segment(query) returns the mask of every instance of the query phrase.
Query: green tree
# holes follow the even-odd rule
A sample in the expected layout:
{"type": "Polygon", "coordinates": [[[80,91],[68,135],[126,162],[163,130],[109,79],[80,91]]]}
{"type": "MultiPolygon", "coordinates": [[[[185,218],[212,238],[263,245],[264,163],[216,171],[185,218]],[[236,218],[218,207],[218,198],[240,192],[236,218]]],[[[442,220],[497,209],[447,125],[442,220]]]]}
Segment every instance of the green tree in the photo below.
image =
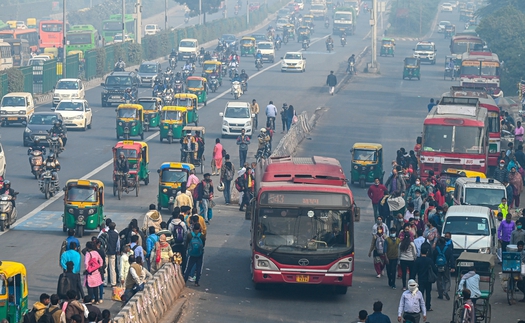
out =
{"type": "MultiPolygon", "coordinates": [[[[201,0],[202,11],[203,13],[207,13],[209,14],[217,12],[220,6],[221,2],[221,0],[201,0]]],[[[184,4],[195,14],[199,14],[199,0],[174,0],[177,2],[184,5],[184,4]]]]}
{"type": "Polygon", "coordinates": [[[510,95],[514,94],[516,90],[516,85],[522,77],[525,70],[525,60],[520,56],[525,53],[525,41],[522,36],[525,35],[525,14],[513,5],[509,5],[495,11],[491,14],[482,18],[476,30],[482,39],[486,41],[490,50],[498,55],[500,60],[504,62],[501,69],[501,89],[510,95]]]}
{"type": "Polygon", "coordinates": [[[490,16],[501,8],[507,7],[509,6],[513,7],[522,12],[525,13],[525,1],[521,0],[488,0],[488,5],[478,10],[477,13],[480,17],[490,16]]]}

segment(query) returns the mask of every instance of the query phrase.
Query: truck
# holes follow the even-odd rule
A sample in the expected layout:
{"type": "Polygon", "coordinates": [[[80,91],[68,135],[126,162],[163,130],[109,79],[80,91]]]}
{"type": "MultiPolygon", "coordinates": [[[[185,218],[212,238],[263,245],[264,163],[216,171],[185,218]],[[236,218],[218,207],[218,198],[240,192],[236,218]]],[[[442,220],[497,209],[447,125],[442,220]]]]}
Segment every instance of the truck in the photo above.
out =
{"type": "Polygon", "coordinates": [[[344,7],[351,7],[355,9],[356,13],[357,17],[358,15],[359,17],[360,11],[361,0],[344,0],[343,5],[344,3],[344,7]]]}
{"type": "Polygon", "coordinates": [[[356,10],[352,7],[347,7],[343,8],[337,8],[334,13],[333,26],[333,35],[340,35],[344,31],[349,35],[353,35],[355,31],[356,17],[356,10]]]}
{"type": "Polygon", "coordinates": [[[320,19],[322,20],[326,17],[327,13],[327,8],[325,3],[323,2],[313,2],[311,5],[310,10],[310,14],[314,16],[314,19],[320,19]]]}

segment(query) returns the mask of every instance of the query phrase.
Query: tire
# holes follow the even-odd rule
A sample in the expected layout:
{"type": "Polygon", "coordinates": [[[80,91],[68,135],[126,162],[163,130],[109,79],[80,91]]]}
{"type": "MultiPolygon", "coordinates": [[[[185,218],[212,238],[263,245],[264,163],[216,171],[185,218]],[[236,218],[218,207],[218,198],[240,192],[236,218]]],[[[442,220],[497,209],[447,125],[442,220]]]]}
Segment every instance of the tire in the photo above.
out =
{"type": "Polygon", "coordinates": [[[148,132],[149,130],[149,124],[145,124],[144,129],[144,131],[148,132]]]}
{"type": "Polygon", "coordinates": [[[157,205],[157,209],[159,212],[162,208],[162,207],[160,203],[158,203],[157,205]]]}
{"type": "Polygon", "coordinates": [[[174,209],[174,204],[172,203],[171,205],[170,203],[168,209],[170,213],[172,213],[174,209]]]}
{"type": "Polygon", "coordinates": [[[418,80],[420,80],[420,76],[418,76],[418,80]]]}
{"type": "Polygon", "coordinates": [[[67,229],[65,225],[63,225],[62,229],[64,233],[67,232],[67,229]]]}
{"type": "Polygon", "coordinates": [[[251,213],[248,212],[248,208],[247,206],[245,213],[245,220],[251,220],[251,213]]]}
{"type": "Polygon", "coordinates": [[[207,101],[205,101],[204,104],[204,106],[207,106],[207,101]]]}
{"type": "Polygon", "coordinates": [[[88,126],[88,129],[92,129],[92,121],[93,123],[92,119],[92,117],[88,126]]]}
{"type": "Polygon", "coordinates": [[[173,143],[173,137],[169,136],[171,137],[168,137],[168,143],[171,144],[173,143]]]}
{"type": "Polygon", "coordinates": [[[161,143],[163,142],[163,138],[160,136],[159,135],[159,139],[161,143]]]}
{"type": "Polygon", "coordinates": [[[45,193],[45,198],[48,199],[51,197],[50,189],[49,188],[49,184],[45,184],[46,186],[45,185],[45,190],[44,195],[45,193]]]}
{"type": "Polygon", "coordinates": [[[80,238],[82,238],[84,234],[84,225],[77,225],[76,228],[75,232],[77,237],[80,238]]]}
{"type": "Polygon", "coordinates": [[[142,132],[140,136],[142,141],[143,139],[144,141],[144,132],[142,132]]]}
{"type": "Polygon", "coordinates": [[[139,195],[140,183],[138,182],[140,182],[137,176],[136,187],[135,185],[136,197],[140,196],[139,195]]]}
{"type": "Polygon", "coordinates": [[[107,103],[104,101],[101,102],[102,107],[107,107],[107,103]]]}
{"type": "Polygon", "coordinates": [[[29,142],[28,144],[24,139],[23,144],[24,147],[28,147],[29,146],[29,142]]]}
{"type": "Polygon", "coordinates": [[[360,178],[359,183],[360,188],[365,188],[366,184],[366,183],[365,179],[361,179],[360,178]]]}
{"type": "Polygon", "coordinates": [[[87,119],[85,119],[84,128],[83,126],[82,131],[86,131],[88,127],[87,123],[87,119]]]}
{"type": "Polygon", "coordinates": [[[122,181],[120,178],[117,185],[117,191],[118,199],[121,200],[122,190],[123,189],[122,186],[122,181]]]}
{"type": "Polygon", "coordinates": [[[149,183],[149,173],[146,178],[144,180],[144,184],[147,186],[149,183]]]}
{"type": "Polygon", "coordinates": [[[516,286],[514,278],[514,276],[510,276],[509,279],[507,286],[507,300],[509,305],[511,305],[515,304],[515,292],[516,286]]]}
{"type": "Polygon", "coordinates": [[[6,223],[5,220],[0,220],[0,231],[3,231],[1,232],[5,231],[6,227],[6,223]]]}

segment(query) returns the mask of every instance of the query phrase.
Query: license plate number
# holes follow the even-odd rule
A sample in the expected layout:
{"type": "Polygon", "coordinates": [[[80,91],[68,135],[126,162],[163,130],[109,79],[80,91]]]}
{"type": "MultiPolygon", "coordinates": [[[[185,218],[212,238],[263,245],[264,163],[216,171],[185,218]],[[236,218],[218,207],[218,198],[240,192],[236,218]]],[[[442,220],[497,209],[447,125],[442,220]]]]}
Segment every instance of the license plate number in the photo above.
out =
{"type": "Polygon", "coordinates": [[[39,140],[43,139],[46,139],[46,136],[35,136],[35,139],[41,139],[39,140]]]}
{"type": "Polygon", "coordinates": [[[303,283],[308,283],[309,281],[309,276],[307,275],[297,275],[296,278],[296,282],[303,283]]]}
{"type": "Polygon", "coordinates": [[[121,99],[121,97],[119,96],[111,96],[111,99],[121,99]]]}
{"type": "Polygon", "coordinates": [[[9,117],[6,119],[11,120],[18,120],[18,118],[16,117],[9,117]]]}

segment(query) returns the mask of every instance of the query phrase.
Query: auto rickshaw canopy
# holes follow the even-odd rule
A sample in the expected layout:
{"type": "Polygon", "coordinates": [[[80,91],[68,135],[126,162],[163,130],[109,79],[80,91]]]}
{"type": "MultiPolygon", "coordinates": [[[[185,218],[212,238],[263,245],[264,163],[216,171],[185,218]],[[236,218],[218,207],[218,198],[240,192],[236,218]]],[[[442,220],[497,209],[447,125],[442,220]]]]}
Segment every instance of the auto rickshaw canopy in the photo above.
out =
{"type": "Polygon", "coordinates": [[[310,34],[310,28],[307,26],[302,26],[298,28],[298,33],[303,34],[310,34]]]}
{"type": "Polygon", "coordinates": [[[392,47],[395,46],[395,39],[393,38],[383,38],[382,41],[382,46],[388,47],[392,47]]]}
{"type": "Polygon", "coordinates": [[[382,151],[382,145],[377,143],[355,143],[352,148],[352,161],[355,162],[374,162],[374,163],[378,162],[381,156],[380,155],[382,151]]]}
{"type": "Polygon", "coordinates": [[[183,129],[184,132],[188,131],[193,132],[200,131],[201,135],[203,136],[205,133],[205,127],[201,126],[185,126],[183,129]]]}
{"type": "Polygon", "coordinates": [[[182,123],[186,118],[187,112],[187,108],[186,107],[176,106],[164,106],[161,111],[161,118],[163,122],[174,123],[182,123]]]}
{"type": "MultiPolygon", "coordinates": [[[[25,266],[21,263],[16,262],[12,261],[0,261],[0,276],[2,276],[3,275],[6,279],[10,277],[14,276],[18,274],[22,274],[23,276],[27,276],[27,274],[25,266]]],[[[27,285],[25,288],[25,293],[27,296],[27,285]]]]}
{"type": "Polygon", "coordinates": [[[194,170],[194,168],[195,168],[193,164],[176,162],[163,162],[158,170],[162,171],[166,169],[182,169],[187,171],[194,170]]]}
{"type": "Polygon", "coordinates": [[[156,112],[160,111],[160,110],[162,106],[162,99],[158,97],[145,97],[143,98],[139,98],[138,100],[138,104],[142,106],[145,113],[149,113],[156,112]]]}
{"type": "Polygon", "coordinates": [[[245,36],[244,35],[240,41],[241,46],[255,46],[256,44],[256,39],[253,37],[245,36]]]}
{"type": "Polygon", "coordinates": [[[98,191],[99,192],[104,189],[104,184],[101,180],[81,179],[71,179],[66,182],[66,187],[65,202],[69,204],[71,202],[79,202],[83,203],[87,202],[91,203],[99,201],[98,191]],[[97,194],[93,194],[93,192],[89,190],[84,191],[75,191],[75,198],[73,199],[71,194],[68,193],[73,189],[78,187],[90,188],[97,191],[97,194]]]}
{"type": "Polygon", "coordinates": [[[139,160],[144,158],[146,163],[149,163],[149,157],[148,146],[146,142],[138,141],[126,140],[128,141],[119,141],[113,149],[116,153],[117,157],[122,151],[126,157],[126,158],[130,159],[139,160]]]}
{"type": "Polygon", "coordinates": [[[176,93],[174,97],[174,103],[173,101],[174,106],[185,107],[189,110],[196,109],[197,109],[198,103],[198,96],[192,93],[176,93]]]}
{"type": "Polygon", "coordinates": [[[404,60],[404,66],[407,68],[416,68],[420,67],[420,62],[419,58],[411,57],[406,57],[404,60]]]}
{"type": "Polygon", "coordinates": [[[117,114],[118,118],[129,119],[142,119],[141,116],[143,113],[143,109],[142,105],[138,104],[120,104],[117,108],[117,114]]]}
{"type": "Polygon", "coordinates": [[[192,76],[188,77],[186,82],[189,90],[204,90],[207,82],[206,78],[197,76],[192,76]]]}
{"type": "Polygon", "coordinates": [[[206,73],[211,73],[214,71],[220,72],[221,66],[222,68],[222,63],[218,61],[206,60],[208,61],[204,61],[203,66],[203,71],[206,73]]]}

